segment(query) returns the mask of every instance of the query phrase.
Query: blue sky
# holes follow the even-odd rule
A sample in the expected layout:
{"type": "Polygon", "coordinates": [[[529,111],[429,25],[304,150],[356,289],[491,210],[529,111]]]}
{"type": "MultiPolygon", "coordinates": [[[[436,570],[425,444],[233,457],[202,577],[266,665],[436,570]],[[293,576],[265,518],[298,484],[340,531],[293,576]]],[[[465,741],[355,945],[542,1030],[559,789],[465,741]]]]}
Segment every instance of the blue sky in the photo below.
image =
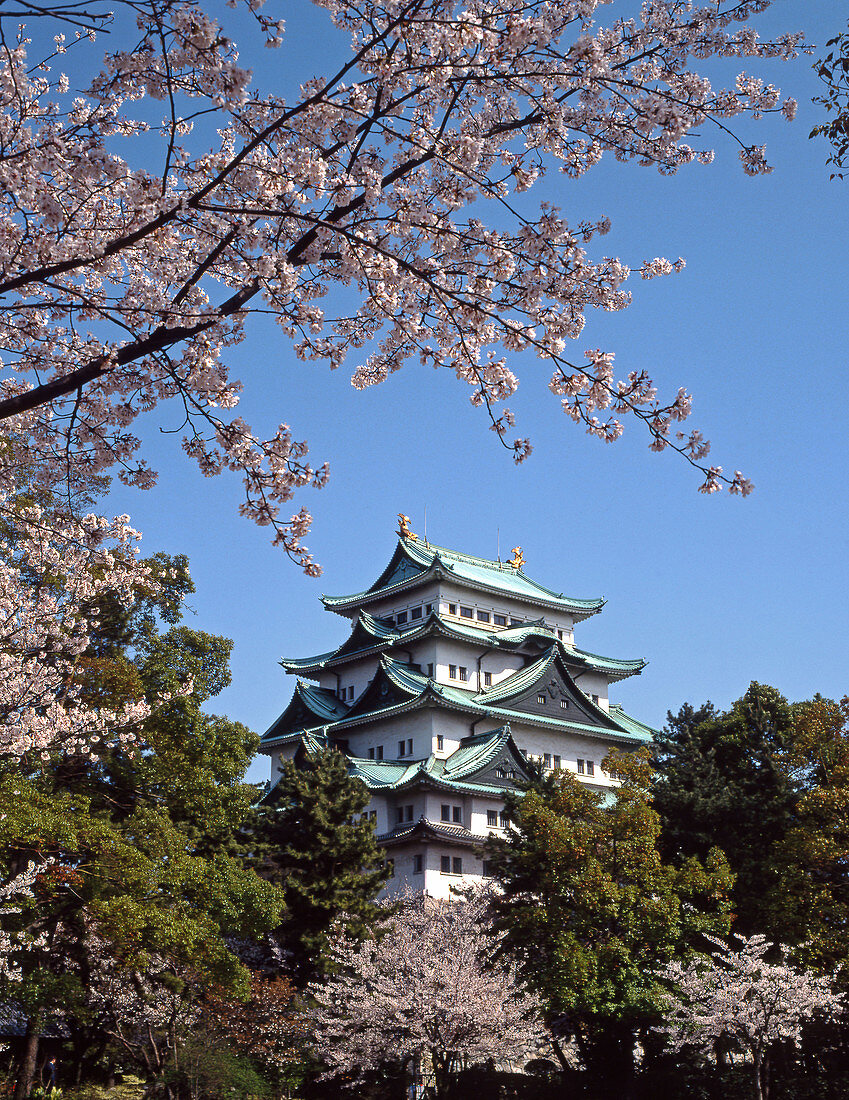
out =
{"type": "MultiPolygon", "coordinates": [[[[534,358],[515,360],[522,385],[511,405],[536,450],[517,468],[453,376],[411,366],[362,394],[349,386],[350,371],[299,363],[272,324],[258,320],[231,360],[246,389],[241,413],[257,430],[271,432],[282,419],[310,443],[313,460],[330,462],[332,480],[324,490],[301,495],[316,517],[309,544],[325,571],[318,581],[305,577],[268,543],[268,534],[235,514],[241,489],[233,477],[204,480],[181,453],[166,412],[141,426],[160,484],[149,494],[116,488],[105,507],[128,512],[145,535],[144,550],[188,553],[197,587],[190,624],[234,638],[233,682],[214,707],[262,732],[285,706],[294,684],[277,665],[278,658],[320,652],[347,636],[344,620],[322,610],[318,596],[356,591],[370,584],[393,552],[396,512],[403,511],[434,542],[485,556],[520,544],[529,575],[569,595],[607,597],[604,612],[576,629],[578,645],[611,656],[648,658],[643,676],[616,686],[612,696],[634,715],[657,726],[685,701],[730,704],[754,680],[773,684],[791,699],[849,693],[847,609],[847,278],[849,182],[829,181],[826,143],[807,139],[820,114],[810,101],[819,92],[810,57],[790,63],[728,63],[722,71],[729,82],[741,68],[764,75],[800,102],[798,120],[742,121],[737,129],[748,143],[766,143],[774,174],[752,180],[743,174],[734,145],[705,133],[718,153],[713,166],[690,166],[669,179],[634,164],[603,163],[578,182],[559,176],[535,196],[559,203],[570,222],[609,216],[613,227],[595,255],[613,254],[634,265],[658,255],[687,260],[682,274],[646,283],[632,279],[633,303],[624,313],[591,315],[575,353],[597,346],[615,351],[620,372],[647,368],[666,394],[684,384],[695,396],[693,424],[713,441],[712,460],[753,478],[757,491],[747,499],[698,495],[696,474],[672,454],[652,455],[636,423],[615,446],[592,440],[565,418],[546,386],[548,371],[534,358]]],[[[305,3],[284,7],[288,32],[283,50],[244,54],[261,85],[296,83],[318,71],[334,43],[321,14],[305,3]]],[[[800,29],[819,47],[846,23],[845,3],[780,0],[755,22],[766,34],[800,29]]],[[[268,764],[259,761],[250,776],[264,779],[268,764]]]]}

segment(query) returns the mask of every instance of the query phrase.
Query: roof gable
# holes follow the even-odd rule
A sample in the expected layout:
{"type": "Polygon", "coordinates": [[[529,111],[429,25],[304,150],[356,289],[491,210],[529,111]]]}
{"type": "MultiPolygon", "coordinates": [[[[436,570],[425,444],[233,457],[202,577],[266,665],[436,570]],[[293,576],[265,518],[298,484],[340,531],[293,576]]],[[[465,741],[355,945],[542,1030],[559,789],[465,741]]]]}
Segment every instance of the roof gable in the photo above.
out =
{"type": "Polygon", "coordinates": [[[605,710],[595,704],[579,689],[564,660],[561,647],[555,643],[539,659],[530,663],[523,669],[489,689],[485,689],[475,697],[475,702],[484,705],[488,702],[526,713],[598,726],[605,729],[617,729],[616,724],[605,710]]]}
{"type": "Polygon", "coordinates": [[[346,596],[322,596],[326,608],[342,614],[391,594],[393,589],[404,588],[419,581],[441,575],[469,588],[495,593],[533,605],[555,608],[572,614],[574,618],[581,619],[600,611],[604,603],[603,598],[575,599],[554,591],[535,581],[508,563],[480,558],[433,545],[418,539],[401,537],[390,562],[373,584],[364,591],[346,596]]]}
{"type": "Polygon", "coordinates": [[[459,747],[444,763],[443,779],[488,784],[505,788],[515,788],[531,778],[527,762],[514,742],[509,725],[488,732],[464,738],[459,747]]]}
{"type": "Polygon", "coordinates": [[[348,710],[345,717],[353,719],[400,704],[407,703],[421,695],[427,688],[429,680],[418,671],[383,654],[373,679],[348,710]]]}
{"type": "Polygon", "coordinates": [[[283,736],[309,728],[337,722],[347,714],[348,707],[332,692],[298,680],[292,698],[284,711],[261,738],[262,742],[275,740],[283,736]]]}

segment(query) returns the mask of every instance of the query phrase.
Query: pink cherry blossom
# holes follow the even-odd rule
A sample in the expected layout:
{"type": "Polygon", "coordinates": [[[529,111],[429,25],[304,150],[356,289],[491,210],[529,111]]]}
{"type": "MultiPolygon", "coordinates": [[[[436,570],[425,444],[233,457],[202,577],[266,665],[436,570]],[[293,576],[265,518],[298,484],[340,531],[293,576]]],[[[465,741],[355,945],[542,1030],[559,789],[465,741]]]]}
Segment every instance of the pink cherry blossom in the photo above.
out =
{"type": "MultiPolygon", "coordinates": [[[[326,483],[327,467],[310,463],[306,446],[285,423],[265,439],[235,414],[243,387],[228,363],[254,311],[270,312],[298,359],[339,367],[352,355],[355,387],[377,384],[412,360],[453,371],[518,460],[530,452],[528,440],[507,441],[497,406],[514,393],[526,363],[540,358],[568,417],[602,440],[617,439],[628,416],[644,424],[654,450],[673,448],[702,471],[705,491],[746,483],[702,466],[699,448],[669,436],[669,424],[689,414],[689,399],[661,397],[650,377],[617,382],[608,350],[572,363],[566,349],[581,335],[588,311],[626,309],[632,264],[598,253],[595,239],[611,228],[608,218],[588,223],[530,198],[536,181],[555,170],[576,178],[610,156],[671,173],[714,156],[701,135],[728,133],[730,120],[795,109],[757,75],[742,71],[732,87],[717,86],[696,68],[707,59],[791,58],[801,46],[798,34],[761,42],[751,22],[767,0],[626,3],[605,23],[603,0],[531,0],[518,8],[495,0],[315,1],[351,39],[351,53],[323,75],[307,76],[293,101],[256,89],[221,25],[194,2],[137,0],[138,36],[114,43],[86,90],[75,88],[74,74],[95,68],[94,32],[57,36],[51,57],[34,55],[24,33],[8,39],[0,64],[0,339],[3,350],[0,414],[5,423],[0,492],[13,494],[22,472],[49,490],[78,492],[107,471],[143,489],[156,483],[133,428],[138,417],[169,401],[181,410],[184,450],[208,477],[230,469],[243,480],[242,513],[274,531],[274,540],[309,572],[318,572],[303,544],[310,523],[306,509],[287,515],[296,493],[326,483]]],[[[286,48],[283,24],[247,2],[267,45],[286,48]]],[[[770,171],[763,148],[742,142],[742,166],[750,176],[770,171]]],[[[646,279],[680,270],[683,262],[658,257],[632,265],[646,279]]]]}

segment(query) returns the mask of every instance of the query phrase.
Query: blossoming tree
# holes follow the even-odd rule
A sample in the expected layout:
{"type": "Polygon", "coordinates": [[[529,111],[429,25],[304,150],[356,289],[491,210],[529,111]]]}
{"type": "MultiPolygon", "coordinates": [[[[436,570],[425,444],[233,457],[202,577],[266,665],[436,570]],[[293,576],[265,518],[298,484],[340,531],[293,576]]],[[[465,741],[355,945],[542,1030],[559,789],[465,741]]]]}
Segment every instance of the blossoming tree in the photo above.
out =
{"type": "Polygon", "coordinates": [[[391,1063],[409,1067],[432,1063],[438,1096],[444,1094],[452,1074],[463,1067],[487,1061],[525,1064],[543,1037],[536,999],[523,991],[510,967],[486,965],[484,954],[491,943],[486,931],[485,897],[447,903],[419,896],[405,897],[402,910],[384,935],[358,944],[342,939],[335,954],[339,970],[323,984],[310,987],[316,1004],[310,1015],[315,1028],[315,1049],[331,1076],[341,1073],[356,1075],[391,1063]]]}
{"type": "Polygon", "coordinates": [[[775,963],[765,961],[772,944],[761,935],[749,937],[735,936],[736,946],[729,947],[716,937],[706,937],[716,948],[709,959],[696,958],[686,963],[672,961],[664,973],[676,990],[668,999],[665,1031],[674,1050],[691,1044],[711,1055],[719,1041],[728,1042],[751,1061],[753,1093],[756,1100],[769,1100],[770,1048],[780,1040],[799,1041],[803,1023],[817,1013],[831,1015],[843,1008],[843,997],[833,992],[828,979],[796,970],[786,964],[786,948],[780,948],[781,960],[775,963]]]}
{"type": "Polygon", "coordinates": [[[123,516],[111,522],[91,514],[78,521],[62,520],[32,505],[22,505],[6,515],[6,539],[0,543],[0,757],[41,754],[45,760],[52,752],[86,754],[111,743],[122,744],[133,738],[136,727],[151,711],[144,701],[129,701],[116,708],[93,706],[83,700],[75,674],[79,660],[89,644],[89,632],[96,620],[98,600],[108,596],[129,605],[139,584],[157,587],[147,568],[134,557],[137,535],[123,516]]]}
{"type": "MultiPolygon", "coordinates": [[[[662,398],[644,371],[616,380],[610,351],[568,355],[590,309],[619,310],[628,305],[628,266],[616,258],[595,256],[594,240],[609,224],[570,218],[546,202],[533,207],[524,193],[548,170],[580,177],[607,155],[670,172],[713,155],[687,141],[691,129],[725,131],[736,116],[795,111],[774,86],[743,70],[731,87],[716,87],[693,67],[707,58],[790,58],[800,45],[796,34],[761,43],[748,19],[768,6],[768,0],[712,0],[702,6],[670,0],[618,6],[616,19],[602,23],[604,0],[531,0],[518,6],[495,0],[315,0],[352,44],[335,68],[306,80],[294,100],[253,88],[220,24],[195,4],[171,0],[139,0],[119,8],[115,30],[126,36],[85,89],[72,87],[68,71],[85,71],[94,29],[57,34],[51,57],[33,56],[29,39],[6,30],[0,65],[0,343],[4,352],[0,415],[6,426],[0,489],[8,492],[23,465],[48,487],[86,487],[92,477],[114,468],[125,482],[147,488],[155,480],[132,429],[138,415],[171,398],[184,410],[184,449],[208,476],[230,467],[244,477],[243,512],[274,529],[276,540],[311,573],[317,571],[302,543],[310,519],[304,508],[289,520],[280,511],[300,486],[324,484],[326,467],[313,468],[286,424],[265,440],[232,413],[242,388],[226,362],[252,311],[271,312],[299,358],[340,366],[352,349],[358,358],[352,384],[370,387],[411,360],[455,371],[518,461],[530,451],[528,439],[507,440],[514,417],[500,405],[518,386],[513,364],[537,356],[567,415],[602,440],[617,439],[626,413],[644,422],[653,450],[676,449],[703,472],[702,490],[749,491],[748,480],[705,464],[709,446],[699,431],[674,431],[691,411],[686,391],[662,398]],[[125,27],[128,10],[137,16],[137,33],[125,27]]],[[[769,171],[763,147],[741,140],[741,165],[750,176],[769,171]]],[[[246,0],[269,46],[281,46],[284,27],[246,0]]],[[[668,274],[682,264],[655,257],[640,266],[643,279],[668,274]]]]}

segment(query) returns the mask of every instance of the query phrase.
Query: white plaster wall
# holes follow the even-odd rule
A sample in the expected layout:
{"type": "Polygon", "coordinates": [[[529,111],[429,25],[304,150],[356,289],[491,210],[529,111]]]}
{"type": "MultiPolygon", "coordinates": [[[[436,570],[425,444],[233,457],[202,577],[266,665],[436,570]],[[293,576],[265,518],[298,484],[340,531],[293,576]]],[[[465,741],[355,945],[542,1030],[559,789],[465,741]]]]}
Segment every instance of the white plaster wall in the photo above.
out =
{"type": "Polygon", "coordinates": [[[589,697],[593,695],[598,695],[598,705],[605,710],[609,709],[609,680],[604,674],[596,672],[582,672],[575,675],[575,681],[580,690],[589,697]]]}
{"type": "Polygon", "coordinates": [[[439,791],[427,791],[425,795],[426,799],[425,806],[425,815],[430,822],[448,824],[461,825],[465,828],[469,828],[470,799],[466,796],[459,796],[455,792],[439,791]],[[443,822],[441,814],[441,808],[444,803],[452,808],[449,822],[443,822]],[[453,818],[453,809],[456,805],[460,807],[462,818],[461,822],[455,822],[453,818]]]}
{"type": "MultiPolygon", "coordinates": [[[[322,671],[319,680],[319,686],[337,695],[337,687],[345,687],[354,686],[354,702],[375,676],[378,666],[378,657],[374,656],[366,659],[354,661],[334,669],[322,671]]],[[[349,701],[346,693],[345,701],[349,701]]]]}
{"type": "Polygon", "coordinates": [[[418,624],[427,617],[426,604],[431,602],[436,610],[438,606],[438,585],[436,581],[378,601],[368,607],[368,612],[375,617],[381,617],[396,616],[399,611],[410,610],[415,607],[422,607],[422,619],[409,621],[401,629],[407,629],[418,624]]]}
{"type": "Polygon", "coordinates": [[[377,814],[375,821],[375,833],[380,834],[388,832],[393,827],[390,823],[390,812],[385,795],[375,792],[363,812],[369,814],[375,810],[377,814]]]}
{"type": "Polygon", "coordinates": [[[500,835],[503,830],[487,825],[487,812],[492,809],[498,813],[503,809],[503,799],[497,798],[488,798],[481,796],[474,796],[471,800],[470,820],[469,825],[470,831],[477,835],[487,835],[491,833],[500,835]]]}
{"type": "Polygon", "coordinates": [[[437,713],[435,709],[425,708],[376,723],[339,730],[337,735],[348,740],[349,754],[364,758],[369,757],[369,748],[383,745],[384,760],[398,760],[398,740],[413,738],[413,754],[400,758],[400,762],[426,759],[431,753],[434,723],[437,713]]]}
{"type": "Polygon", "coordinates": [[[476,615],[477,609],[505,615],[508,619],[508,627],[510,618],[528,622],[543,618],[549,627],[563,631],[565,642],[573,642],[574,615],[547,608],[541,608],[514,598],[471,590],[449,581],[443,581],[440,586],[439,594],[441,614],[451,619],[446,604],[453,603],[457,605],[457,621],[483,629],[501,630],[505,628],[479,622],[476,615]],[[459,616],[459,604],[473,609],[476,616],[471,620],[459,616]]]}

